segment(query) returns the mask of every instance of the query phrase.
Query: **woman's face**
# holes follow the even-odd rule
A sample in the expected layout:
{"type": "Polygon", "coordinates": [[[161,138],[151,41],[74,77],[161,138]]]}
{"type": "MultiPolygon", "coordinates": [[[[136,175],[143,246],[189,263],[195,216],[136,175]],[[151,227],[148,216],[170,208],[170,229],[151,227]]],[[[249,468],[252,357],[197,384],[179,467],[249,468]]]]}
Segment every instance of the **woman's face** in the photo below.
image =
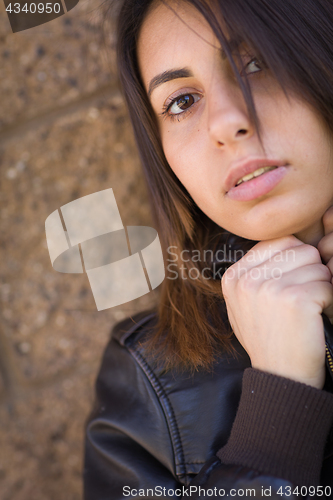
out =
{"type": "Polygon", "coordinates": [[[333,204],[333,156],[331,152],[332,139],[320,116],[305,102],[293,97],[287,98],[268,70],[262,67],[246,47],[241,46],[242,70],[248,73],[257,113],[262,126],[262,147],[254,127],[250,122],[245,102],[227,58],[223,57],[219,44],[206,21],[193,7],[184,2],[180,6],[172,3],[178,15],[162,3],[157,3],[147,16],[142,26],[138,43],[138,58],[142,78],[157,117],[164,151],[169,165],[201,210],[219,225],[231,232],[249,239],[262,240],[293,234],[305,242],[316,245],[323,234],[321,219],[326,210],[333,204]],[[234,187],[239,179],[246,174],[264,166],[279,167],[234,187]]]}

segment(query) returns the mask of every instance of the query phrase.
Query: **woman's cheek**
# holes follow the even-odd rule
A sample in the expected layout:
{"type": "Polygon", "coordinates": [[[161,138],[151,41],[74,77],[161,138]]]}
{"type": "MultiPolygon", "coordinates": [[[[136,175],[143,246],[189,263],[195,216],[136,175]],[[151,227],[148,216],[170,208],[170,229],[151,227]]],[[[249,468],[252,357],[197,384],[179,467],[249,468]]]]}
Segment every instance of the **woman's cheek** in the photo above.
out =
{"type": "Polygon", "coordinates": [[[181,135],[170,132],[163,144],[164,153],[169,164],[171,168],[175,174],[178,178],[182,177],[191,171],[191,165],[193,168],[193,160],[191,150],[191,144],[187,139],[183,139],[181,135]]]}

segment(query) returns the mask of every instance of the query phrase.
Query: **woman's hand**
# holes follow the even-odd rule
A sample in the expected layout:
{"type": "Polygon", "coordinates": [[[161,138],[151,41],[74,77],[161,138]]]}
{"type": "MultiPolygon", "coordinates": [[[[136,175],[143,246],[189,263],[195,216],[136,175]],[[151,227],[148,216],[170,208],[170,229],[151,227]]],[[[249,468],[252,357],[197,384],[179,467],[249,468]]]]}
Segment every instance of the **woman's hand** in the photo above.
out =
{"type": "MultiPolygon", "coordinates": [[[[331,206],[325,213],[322,220],[323,221],[324,231],[325,236],[321,239],[318,245],[318,249],[321,255],[322,259],[325,263],[333,276],[333,206],[331,206]]],[[[328,316],[333,325],[333,303],[332,301],[330,308],[323,312],[328,316]]],[[[332,285],[333,283],[333,277],[332,279],[332,285]]]]}
{"type": "Polygon", "coordinates": [[[293,236],[258,242],[248,253],[226,271],[222,279],[222,290],[226,303],[230,323],[236,336],[249,355],[253,367],[319,388],[323,388],[325,377],[325,341],[321,313],[332,305],[333,295],[332,275],[328,267],[322,263],[320,253],[314,246],[305,244],[293,236]]]}

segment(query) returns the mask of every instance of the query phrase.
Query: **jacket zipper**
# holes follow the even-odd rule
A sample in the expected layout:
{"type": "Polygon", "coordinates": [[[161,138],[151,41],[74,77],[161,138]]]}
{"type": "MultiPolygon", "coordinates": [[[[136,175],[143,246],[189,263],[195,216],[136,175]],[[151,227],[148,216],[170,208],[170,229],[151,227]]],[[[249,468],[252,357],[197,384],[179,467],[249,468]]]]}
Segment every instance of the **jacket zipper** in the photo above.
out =
{"type": "Polygon", "coordinates": [[[324,326],[325,341],[326,355],[327,360],[330,373],[333,379],[333,355],[332,351],[333,333],[333,326],[328,318],[325,314],[322,314],[324,326]]]}
{"type": "Polygon", "coordinates": [[[329,366],[332,374],[333,374],[333,359],[328,346],[326,342],[326,354],[328,361],[329,366]]]}

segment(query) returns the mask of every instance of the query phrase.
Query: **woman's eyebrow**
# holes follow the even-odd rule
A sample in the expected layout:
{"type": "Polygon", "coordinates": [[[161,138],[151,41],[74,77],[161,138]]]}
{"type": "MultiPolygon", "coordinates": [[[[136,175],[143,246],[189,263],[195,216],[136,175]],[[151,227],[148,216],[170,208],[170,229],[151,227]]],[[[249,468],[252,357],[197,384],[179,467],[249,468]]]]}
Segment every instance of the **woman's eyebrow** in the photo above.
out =
{"type": "Polygon", "coordinates": [[[175,79],[182,78],[186,78],[193,77],[192,71],[188,68],[185,67],[180,69],[168,70],[153,77],[149,84],[148,91],[148,96],[150,99],[151,93],[152,95],[153,90],[162,84],[175,79]]]}
{"type": "MultiPolygon", "coordinates": [[[[162,84],[175,79],[182,78],[188,78],[194,76],[192,72],[189,68],[185,67],[184,68],[178,69],[168,70],[161,73],[152,78],[149,84],[148,89],[148,98],[150,98],[153,90],[162,84]]],[[[243,40],[239,38],[234,38],[228,41],[230,50],[232,54],[243,42],[243,40]]],[[[227,58],[225,51],[221,47],[221,55],[223,60],[227,58]]]]}

